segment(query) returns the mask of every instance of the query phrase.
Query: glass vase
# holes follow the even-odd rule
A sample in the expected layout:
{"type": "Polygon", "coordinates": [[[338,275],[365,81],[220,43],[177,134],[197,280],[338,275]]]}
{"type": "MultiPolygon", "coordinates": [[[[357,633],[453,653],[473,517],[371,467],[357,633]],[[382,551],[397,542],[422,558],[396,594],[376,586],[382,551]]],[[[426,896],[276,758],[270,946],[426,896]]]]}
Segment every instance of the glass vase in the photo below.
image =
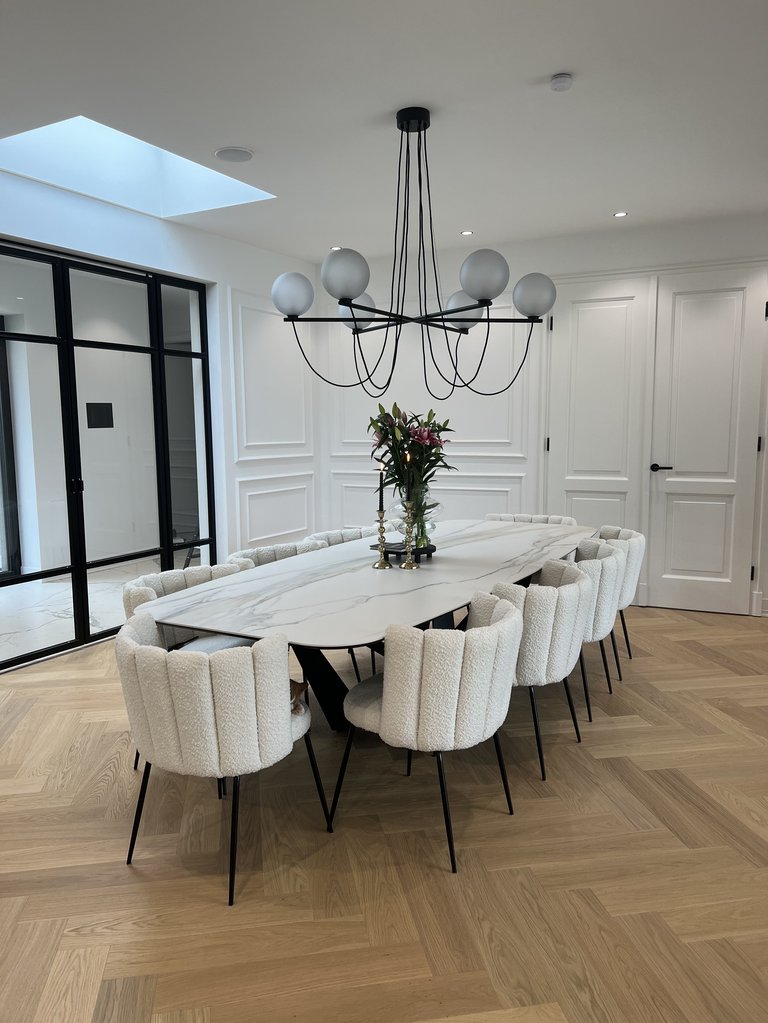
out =
{"type": "MultiPolygon", "coordinates": [[[[442,509],[441,505],[430,496],[429,486],[413,486],[411,493],[413,528],[413,545],[415,549],[427,547],[430,542],[430,535],[435,529],[437,525],[437,518],[442,509]]],[[[405,495],[401,488],[400,499],[391,505],[387,511],[386,519],[404,536],[406,532],[406,520],[405,495]]]]}

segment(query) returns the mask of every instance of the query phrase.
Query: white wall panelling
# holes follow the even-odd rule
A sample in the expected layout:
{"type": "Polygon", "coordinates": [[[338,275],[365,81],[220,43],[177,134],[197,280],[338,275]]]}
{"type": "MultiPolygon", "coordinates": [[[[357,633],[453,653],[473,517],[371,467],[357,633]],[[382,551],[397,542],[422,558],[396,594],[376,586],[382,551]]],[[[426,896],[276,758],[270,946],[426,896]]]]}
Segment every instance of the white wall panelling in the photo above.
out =
{"type": "Polygon", "coordinates": [[[314,485],[314,474],[309,471],[243,479],[238,480],[238,533],[243,547],[256,546],[277,542],[287,542],[313,531],[314,485]]]}
{"type": "Polygon", "coordinates": [[[236,412],[236,449],[238,461],[261,457],[308,456],[312,450],[312,387],[299,351],[282,317],[268,300],[240,292],[232,292],[234,368],[232,381],[236,412]]]}

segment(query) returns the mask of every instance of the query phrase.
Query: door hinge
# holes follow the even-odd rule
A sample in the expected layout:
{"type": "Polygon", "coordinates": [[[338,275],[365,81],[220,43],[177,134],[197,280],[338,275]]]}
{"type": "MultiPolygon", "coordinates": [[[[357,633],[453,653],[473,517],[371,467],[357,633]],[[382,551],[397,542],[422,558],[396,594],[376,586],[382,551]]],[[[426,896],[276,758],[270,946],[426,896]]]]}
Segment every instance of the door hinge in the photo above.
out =
{"type": "Polygon", "coordinates": [[[550,447],[550,439],[548,436],[546,439],[545,451],[549,453],[550,447]]]}
{"type": "MultiPolygon", "coordinates": [[[[553,330],[554,319],[552,315],[549,318],[549,331],[552,332],[553,330]]],[[[768,303],[766,303],[766,318],[768,318],[768,303]]]]}
{"type": "Polygon", "coordinates": [[[753,564],[751,567],[750,581],[754,581],[755,577],[755,567],[753,564]]]}
{"type": "Polygon", "coordinates": [[[762,436],[758,436],[757,447],[758,454],[762,449],[762,436]]]}
{"type": "Polygon", "coordinates": [[[768,301],[766,301],[765,308],[765,319],[768,320],[768,301]]]}

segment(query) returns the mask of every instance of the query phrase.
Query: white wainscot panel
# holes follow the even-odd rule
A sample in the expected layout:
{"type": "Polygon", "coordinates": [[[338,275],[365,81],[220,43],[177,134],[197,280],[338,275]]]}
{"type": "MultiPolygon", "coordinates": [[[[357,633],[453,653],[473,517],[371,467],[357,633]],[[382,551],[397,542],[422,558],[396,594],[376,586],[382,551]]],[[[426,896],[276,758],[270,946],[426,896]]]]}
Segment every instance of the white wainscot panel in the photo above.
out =
{"type": "Polygon", "coordinates": [[[743,319],[744,294],[741,289],[730,292],[676,296],[673,314],[673,373],[671,410],[670,451],[677,473],[733,475],[738,405],[736,390],[738,377],[743,319]]]}
{"type": "MultiPolygon", "coordinates": [[[[388,410],[394,401],[410,412],[425,414],[432,407],[440,420],[448,419],[456,432],[450,435],[449,450],[454,450],[456,457],[477,454],[508,458],[525,458],[528,447],[529,404],[536,359],[531,356],[518,382],[505,393],[490,397],[458,389],[442,403],[429,396],[424,385],[420,341],[416,327],[403,329],[397,368],[391,387],[381,401],[388,410]]],[[[332,449],[334,455],[358,456],[370,449],[370,435],[366,433],[369,417],[378,413],[378,401],[358,389],[349,389],[334,406],[332,449]]],[[[512,378],[524,355],[527,330],[523,325],[500,324],[493,327],[482,371],[473,386],[487,390],[497,389],[512,378]]],[[[342,326],[329,331],[331,376],[335,379],[348,379],[351,361],[349,332],[342,326]]],[[[461,340],[461,368],[469,380],[477,366],[485,339],[485,331],[479,327],[461,340]]],[[[369,366],[375,365],[381,346],[381,331],[363,341],[369,366]]],[[[446,376],[450,376],[444,341],[435,330],[433,344],[436,358],[446,376]]],[[[446,391],[448,386],[432,369],[429,382],[438,393],[446,391]]],[[[498,316],[513,315],[509,308],[493,307],[498,316]]],[[[542,328],[538,326],[532,342],[541,346],[542,328]]]]}
{"type": "Polygon", "coordinates": [[[596,474],[627,476],[630,404],[631,301],[626,299],[577,304],[574,313],[570,371],[570,407],[568,441],[568,474],[596,474]]]}
{"type": "MultiPolygon", "coordinates": [[[[625,526],[625,509],[626,499],[624,494],[591,494],[583,492],[566,491],[566,509],[548,509],[548,513],[555,514],[563,513],[574,517],[580,525],[593,525],[597,528],[603,525],[625,526]]],[[[630,528],[636,528],[635,524],[630,524],[630,528]]]]}
{"type": "Polygon", "coordinates": [[[232,294],[232,316],[234,347],[232,390],[235,408],[236,448],[238,461],[261,457],[303,457],[312,454],[312,421],[311,388],[307,370],[297,346],[281,316],[258,297],[236,292],[232,294]]]}
{"type": "Polygon", "coordinates": [[[682,498],[670,494],[667,501],[667,541],[664,574],[684,575],[722,579],[730,577],[733,499],[729,497],[714,496],[708,499],[695,497],[682,498]]]}
{"type": "Polygon", "coordinates": [[[314,474],[309,472],[238,480],[239,543],[242,547],[255,546],[277,542],[292,542],[314,531],[314,521],[312,511],[314,500],[314,474]]]}
{"type": "MultiPolygon", "coordinates": [[[[525,474],[484,474],[457,473],[443,475],[430,486],[430,493],[442,506],[440,520],[463,518],[478,519],[489,513],[512,513],[528,510],[521,507],[521,497],[525,474]]],[[[370,481],[371,473],[351,470],[345,471],[337,470],[332,473],[335,494],[331,505],[338,510],[334,527],[369,524],[376,522],[377,497],[376,480],[370,481]]],[[[398,499],[389,487],[385,497],[386,509],[398,499]]]]}

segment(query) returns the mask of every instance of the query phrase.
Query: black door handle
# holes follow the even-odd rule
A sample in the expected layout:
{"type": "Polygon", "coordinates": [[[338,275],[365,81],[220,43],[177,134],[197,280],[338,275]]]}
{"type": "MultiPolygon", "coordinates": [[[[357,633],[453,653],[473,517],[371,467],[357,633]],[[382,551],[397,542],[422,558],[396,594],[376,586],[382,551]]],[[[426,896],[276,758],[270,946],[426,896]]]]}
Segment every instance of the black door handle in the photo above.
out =
{"type": "Polygon", "coordinates": [[[654,472],[669,470],[673,470],[675,468],[672,466],[662,466],[655,462],[651,464],[650,469],[653,473],[654,472]]]}

